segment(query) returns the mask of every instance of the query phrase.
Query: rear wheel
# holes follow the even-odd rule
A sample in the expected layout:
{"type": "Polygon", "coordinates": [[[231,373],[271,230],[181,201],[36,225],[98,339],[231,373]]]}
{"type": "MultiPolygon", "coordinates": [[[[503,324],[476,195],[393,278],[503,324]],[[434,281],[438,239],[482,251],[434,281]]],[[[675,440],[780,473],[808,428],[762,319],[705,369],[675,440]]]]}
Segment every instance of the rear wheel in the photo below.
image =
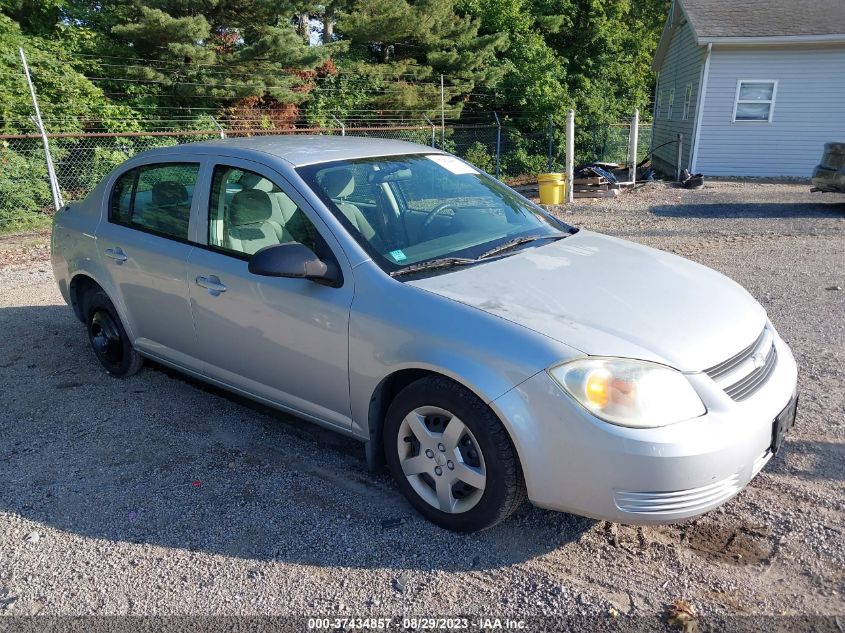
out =
{"type": "Polygon", "coordinates": [[[87,294],[84,303],[89,340],[96,356],[108,373],[116,377],[128,377],[138,372],[143,364],[143,358],[131,344],[114,307],[107,295],[101,290],[94,290],[87,294]]]}
{"type": "Polygon", "coordinates": [[[456,383],[443,377],[428,377],[412,383],[398,394],[389,408],[385,422],[384,441],[387,462],[401,490],[418,511],[434,523],[451,530],[468,532],[486,529],[507,518],[525,498],[525,484],[515,450],[506,431],[492,410],[473,394],[456,383]]]}

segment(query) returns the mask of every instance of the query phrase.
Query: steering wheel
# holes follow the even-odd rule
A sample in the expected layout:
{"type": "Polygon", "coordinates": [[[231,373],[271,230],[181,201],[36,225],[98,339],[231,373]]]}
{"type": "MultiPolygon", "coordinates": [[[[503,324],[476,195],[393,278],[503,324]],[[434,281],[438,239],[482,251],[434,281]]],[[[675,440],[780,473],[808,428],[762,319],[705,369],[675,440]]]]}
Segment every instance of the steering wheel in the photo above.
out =
{"type": "Polygon", "coordinates": [[[422,238],[436,217],[446,209],[451,209],[454,211],[453,203],[447,202],[437,206],[431,210],[421,226],[419,233],[420,238],[422,238]]]}

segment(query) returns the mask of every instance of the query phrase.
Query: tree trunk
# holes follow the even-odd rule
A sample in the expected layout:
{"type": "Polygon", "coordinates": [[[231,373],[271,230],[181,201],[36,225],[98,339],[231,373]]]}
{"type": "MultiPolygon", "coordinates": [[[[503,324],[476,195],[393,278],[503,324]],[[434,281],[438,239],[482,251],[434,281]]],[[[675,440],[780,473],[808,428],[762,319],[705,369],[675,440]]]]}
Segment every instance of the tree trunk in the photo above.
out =
{"type": "Polygon", "coordinates": [[[332,17],[326,16],[323,21],[323,28],[322,41],[325,45],[329,43],[333,40],[333,36],[335,23],[332,17]]]}
{"type": "Polygon", "coordinates": [[[300,13],[298,16],[298,27],[297,29],[300,36],[304,39],[306,43],[310,44],[311,29],[310,20],[310,15],[307,13],[300,13]]]}

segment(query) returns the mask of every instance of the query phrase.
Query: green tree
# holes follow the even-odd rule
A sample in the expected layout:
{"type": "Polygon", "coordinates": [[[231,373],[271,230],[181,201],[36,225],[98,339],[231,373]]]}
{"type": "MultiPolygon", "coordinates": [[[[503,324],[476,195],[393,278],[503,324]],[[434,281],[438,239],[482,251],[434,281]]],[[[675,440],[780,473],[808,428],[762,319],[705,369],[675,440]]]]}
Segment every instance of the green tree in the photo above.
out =
{"type": "Polygon", "coordinates": [[[507,37],[502,33],[479,34],[479,20],[457,14],[455,0],[358,0],[347,13],[340,16],[337,26],[337,35],[349,43],[349,53],[340,59],[339,65],[375,86],[378,92],[360,106],[378,109],[418,110],[436,112],[440,104],[439,75],[447,77],[446,96],[452,116],[460,115],[464,96],[472,92],[478,83],[496,83],[501,78],[501,66],[496,61],[496,53],[507,48],[507,37]]]}

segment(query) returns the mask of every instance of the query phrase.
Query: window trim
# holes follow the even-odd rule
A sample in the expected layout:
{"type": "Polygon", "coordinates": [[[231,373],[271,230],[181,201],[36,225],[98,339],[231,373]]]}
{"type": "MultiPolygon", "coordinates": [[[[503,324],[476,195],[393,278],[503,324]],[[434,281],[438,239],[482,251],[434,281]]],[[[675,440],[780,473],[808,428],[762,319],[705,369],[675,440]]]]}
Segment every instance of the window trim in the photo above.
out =
{"type": "Polygon", "coordinates": [[[692,83],[688,83],[685,89],[683,110],[682,113],[682,121],[688,121],[692,102],[692,95],[693,85],[692,83]]]}
{"type": "Polygon", "coordinates": [[[674,86],[670,89],[669,94],[667,112],[667,120],[672,120],[675,92],[674,86]]]}
{"type": "Polygon", "coordinates": [[[731,122],[743,124],[746,123],[772,123],[778,87],[778,80],[766,79],[738,79],[736,85],[734,104],[731,122]],[[769,100],[739,100],[741,86],[745,83],[752,84],[750,83],[772,84],[773,88],[772,93],[772,98],[769,100]],[[769,104],[768,119],[743,119],[737,120],[736,116],[739,103],[765,103],[769,104]]]}
{"type": "Polygon", "coordinates": [[[112,224],[184,244],[196,245],[190,238],[191,230],[191,223],[197,190],[202,178],[203,163],[199,160],[170,160],[163,162],[152,162],[135,165],[115,176],[110,183],[107,211],[107,221],[112,224]],[[131,219],[134,212],[136,192],[141,170],[148,168],[154,168],[173,165],[195,165],[197,169],[197,178],[191,198],[188,217],[188,235],[184,238],[145,227],[138,224],[132,223],[131,219]],[[134,174],[130,204],[129,222],[122,222],[113,218],[113,201],[117,182],[127,174],[134,172],[134,174]]]}

